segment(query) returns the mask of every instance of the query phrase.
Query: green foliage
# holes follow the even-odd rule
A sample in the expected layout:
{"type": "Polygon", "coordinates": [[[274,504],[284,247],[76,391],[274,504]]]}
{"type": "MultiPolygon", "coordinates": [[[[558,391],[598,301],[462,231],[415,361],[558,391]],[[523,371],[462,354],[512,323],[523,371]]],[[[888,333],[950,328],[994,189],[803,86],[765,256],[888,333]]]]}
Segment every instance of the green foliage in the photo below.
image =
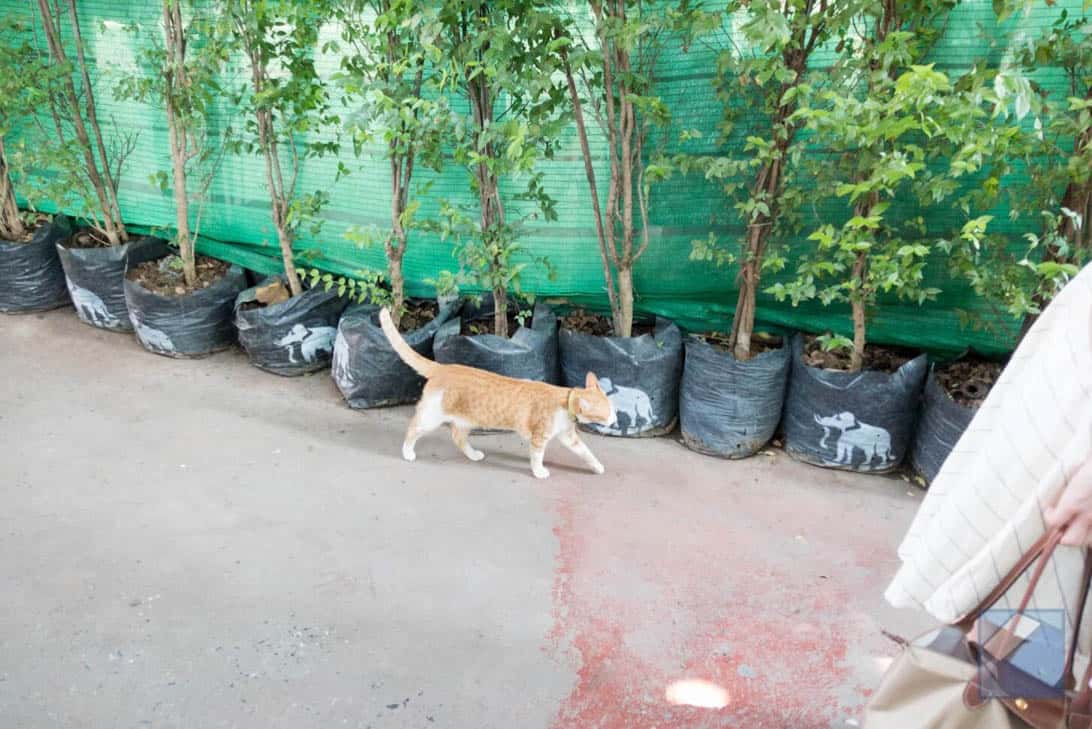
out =
{"type": "Polygon", "coordinates": [[[86,190],[80,149],[70,136],[58,141],[36,115],[41,109],[50,105],[59,83],[73,68],[53,63],[35,44],[32,18],[28,16],[7,15],[0,19],[0,142],[3,146],[7,177],[32,207],[46,200],[69,203],[81,210],[94,210],[93,194],[81,195],[86,190]],[[57,174],[51,175],[31,174],[34,170],[51,169],[57,174]],[[80,197],[89,198],[79,204],[75,204],[80,197]]]}
{"type": "Polygon", "coordinates": [[[59,71],[50,67],[48,59],[39,54],[31,41],[33,37],[30,19],[16,16],[4,16],[0,21],[0,138],[7,138],[25,118],[39,106],[49,102],[49,88],[58,76],[59,71]]]}
{"type": "MultiPolygon", "coordinates": [[[[1004,131],[984,146],[983,154],[999,168],[1021,162],[1027,175],[1027,184],[1004,187],[998,174],[990,175],[982,188],[995,198],[1004,197],[1010,218],[1034,229],[1023,235],[1028,244],[1021,250],[1006,237],[987,230],[988,216],[969,219],[962,229],[944,237],[938,244],[946,255],[950,273],[967,281],[980,299],[1016,318],[1037,315],[1089,256],[1092,240],[1086,224],[1092,198],[1092,95],[1092,29],[1087,18],[1074,19],[1063,9],[1055,21],[1039,35],[1013,42],[1016,50],[1014,62],[1005,68],[968,75],[965,87],[978,90],[993,108],[993,119],[1008,121],[993,127],[1004,131]],[[1045,66],[1060,68],[1067,85],[1061,97],[1053,97],[1035,81],[1039,70],[1045,66]]],[[[1003,15],[1014,8],[1006,6],[1000,9],[1003,15]]]]}
{"type": "Polygon", "coordinates": [[[453,246],[452,253],[458,264],[457,272],[444,272],[435,284],[440,295],[456,294],[464,288],[489,291],[510,291],[519,296],[525,296],[521,283],[521,275],[530,263],[536,263],[544,267],[550,280],[556,279],[556,270],[547,258],[530,256],[517,239],[522,222],[491,226],[483,236],[480,226],[465,206],[458,206],[443,200],[438,219],[427,224],[426,228],[440,235],[441,240],[450,241],[453,246]]]}
{"type": "Polygon", "coordinates": [[[0,234],[13,237],[23,234],[28,226],[21,221],[15,211],[15,187],[19,186],[33,208],[43,191],[28,183],[27,178],[31,170],[47,161],[44,145],[37,143],[24,132],[32,131],[27,122],[38,106],[49,101],[48,87],[54,83],[53,72],[46,60],[39,55],[29,41],[31,29],[29,23],[15,16],[0,18],[0,203],[3,207],[3,215],[0,219],[0,234]]]}
{"type": "MultiPolygon", "coordinates": [[[[181,126],[199,135],[207,132],[207,119],[209,112],[224,89],[220,82],[221,71],[229,56],[229,49],[209,18],[197,15],[195,9],[184,4],[187,14],[192,16],[185,26],[186,47],[185,83],[176,83],[172,77],[173,70],[163,38],[163,26],[158,22],[149,27],[131,23],[127,28],[139,45],[134,67],[122,70],[114,89],[114,97],[122,101],[132,100],[172,109],[179,118],[181,126]]],[[[169,5],[176,0],[165,0],[169,5]]]]}
{"type": "Polygon", "coordinates": [[[233,94],[233,101],[245,116],[244,128],[225,145],[230,152],[266,155],[275,167],[270,176],[271,194],[283,202],[283,226],[293,238],[303,227],[316,236],[324,223],[318,214],[330,200],[327,190],[298,191],[297,183],[302,164],[306,159],[335,155],[341,150],[336,132],[342,122],[333,109],[330,88],[318,75],[315,65],[319,29],[331,16],[331,9],[325,0],[300,3],[289,0],[226,0],[219,16],[218,37],[230,50],[245,55],[252,81],[238,85],[233,94]]]}
{"type": "MultiPolygon", "coordinates": [[[[810,0],[760,0],[731,0],[723,12],[734,30],[720,32],[713,38],[719,48],[713,86],[723,108],[718,128],[723,152],[717,155],[699,156],[680,155],[675,161],[684,173],[696,172],[720,185],[736,218],[745,225],[764,225],[763,235],[780,243],[786,233],[799,229],[797,211],[804,197],[794,178],[807,144],[797,133],[805,121],[792,113],[829,84],[830,75],[815,70],[809,63],[812,52],[830,42],[844,43],[852,21],[862,4],[853,0],[825,3],[810,0]],[[742,135],[736,125],[745,112],[748,116],[750,134],[742,135]]],[[[721,240],[711,232],[707,238],[692,241],[691,260],[709,261],[720,267],[747,258],[747,240],[721,240]]],[[[778,269],[784,260],[774,252],[757,263],[763,269],[778,269]]]]}
{"type": "Polygon", "coordinates": [[[385,286],[381,272],[360,269],[352,276],[340,276],[316,268],[302,267],[299,270],[301,276],[310,288],[322,287],[326,291],[336,290],[338,297],[346,297],[356,303],[370,303],[380,306],[391,306],[390,290],[385,286]]]}
{"type": "Polygon", "coordinates": [[[926,284],[925,267],[937,243],[924,224],[929,210],[955,205],[970,216],[973,205],[984,205],[997,194],[1000,178],[1007,170],[1003,154],[1013,150],[1018,131],[989,113],[991,101],[996,108],[996,95],[988,92],[977,67],[955,83],[931,65],[918,63],[936,37],[936,19],[950,8],[949,2],[897,4],[900,15],[892,15],[890,5],[876,11],[874,36],[865,39],[863,47],[847,42],[837,70],[846,85],[820,93],[793,115],[805,121],[818,146],[830,150],[831,159],[823,160],[819,185],[847,201],[852,211],[843,224],[823,224],[808,237],[816,244],[811,253],[802,257],[794,279],[768,288],[778,300],[852,303],[855,310],[855,354],[863,355],[866,316],[883,294],[920,304],[935,297],[940,291],[926,284]],[[891,201],[916,197],[924,214],[909,218],[892,215],[891,201]],[[986,178],[979,191],[963,194],[960,187],[973,175],[986,178]]]}
{"type": "MultiPolygon", "coordinates": [[[[172,151],[172,165],[182,165],[181,176],[188,188],[182,193],[196,209],[196,224],[183,251],[183,256],[192,256],[199,235],[202,206],[222,160],[224,151],[231,143],[231,128],[219,131],[208,124],[209,114],[224,89],[220,82],[222,70],[230,55],[230,48],[211,20],[180,0],[161,0],[164,18],[177,16],[183,22],[179,27],[171,29],[174,45],[165,42],[165,19],[148,28],[133,23],[128,29],[141,44],[134,67],[122,70],[114,90],[115,98],[122,101],[134,101],[154,105],[165,112],[177,138],[171,138],[178,148],[172,151]]],[[[166,194],[171,177],[166,170],[157,170],[149,175],[150,182],[166,194]]],[[[177,215],[189,215],[189,205],[181,205],[177,215]]],[[[189,235],[189,220],[176,223],[176,231],[184,225],[189,235]]]]}
{"type": "Polygon", "coordinates": [[[561,62],[556,38],[560,35],[558,18],[549,5],[541,0],[448,0],[440,4],[436,18],[440,28],[435,40],[439,53],[431,65],[440,90],[465,96],[467,111],[454,116],[451,139],[454,161],[467,168],[470,187],[479,197],[478,215],[473,217],[446,200],[437,226],[442,236],[455,241],[460,268],[458,279],[491,289],[499,312],[505,308],[505,290],[518,286],[519,275],[528,262],[519,239],[523,221],[532,218],[557,220],[555,205],[542,184],[542,175],[534,171],[538,160],[551,158],[560,132],[564,128],[566,108],[564,90],[555,78],[561,62]],[[511,215],[501,202],[500,181],[526,179],[525,188],[513,200],[530,204],[523,215],[511,215]]]}
{"type": "Polygon", "coordinates": [[[436,10],[422,7],[410,0],[341,0],[334,9],[340,25],[340,42],[328,44],[326,51],[342,52],[340,71],[335,78],[342,91],[341,104],[349,110],[345,125],[358,159],[367,153],[368,145],[379,141],[390,168],[391,222],[388,231],[352,226],[345,237],[359,245],[372,245],[378,238],[383,240],[390,270],[399,272],[391,275],[393,306],[400,307],[404,295],[400,268],[411,230],[421,227],[417,218],[421,196],[427,194],[430,184],[414,185],[413,174],[420,165],[437,172],[442,168],[444,142],[451,129],[451,112],[439,78],[432,68],[443,60],[436,40],[442,30],[436,10]]]}

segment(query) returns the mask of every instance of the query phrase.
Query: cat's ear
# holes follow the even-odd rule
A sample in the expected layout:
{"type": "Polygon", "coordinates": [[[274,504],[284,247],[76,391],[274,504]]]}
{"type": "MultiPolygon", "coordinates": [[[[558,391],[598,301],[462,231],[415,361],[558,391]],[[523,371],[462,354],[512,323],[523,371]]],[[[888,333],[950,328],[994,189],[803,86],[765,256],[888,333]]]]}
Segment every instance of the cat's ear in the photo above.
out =
{"type": "Polygon", "coordinates": [[[597,389],[602,393],[602,389],[596,376],[594,373],[589,371],[586,375],[585,387],[588,389],[597,389]]]}

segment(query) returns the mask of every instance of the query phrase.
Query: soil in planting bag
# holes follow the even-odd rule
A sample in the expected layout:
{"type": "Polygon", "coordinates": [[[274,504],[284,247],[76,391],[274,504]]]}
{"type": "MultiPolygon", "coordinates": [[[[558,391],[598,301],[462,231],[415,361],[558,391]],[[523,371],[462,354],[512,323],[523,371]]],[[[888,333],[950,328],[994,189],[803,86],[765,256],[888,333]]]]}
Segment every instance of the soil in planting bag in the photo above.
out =
{"type": "Polygon", "coordinates": [[[465,301],[459,318],[453,318],[441,325],[434,338],[433,349],[435,360],[442,363],[467,365],[514,378],[542,381],[557,384],[559,380],[558,335],[557,317],[551,308],[539,301],[535,304],[530,327],[521,326],[507,339],[492,334],[464,335],[460,333],[464,321],[493,322],[493,303],[490,298],[479,307],[465,301]]]}
{"type": "Polygon", "coordinates": [[[914,471],[930,482],[934,479],[951,451],[970,423],[977,410],[959,403],[951,398],[937,380],[934,372],[930,372],[925,384],[920,415],[910,456],[910,462],[914,471]]]}
{"type": "Polygon", "coordinates": [[[657,318],[654,332],[636,337],[599,336],[563,329],[560,333],[560,353],[564,385],[583,388],[587,371],[594,372],[617,412],[614,425],[582,424],[582,428],[605,435],[630,437],[663,435],[673,430],[677,418],[679,399],[679,386],[683,363],[682,333],[672,321],[657,318]]]}
{"type": "Polygon", "coordinates": [[[57,250],[64,269],[68,290],[79,317],[85,323],[101,328],[118,331],[132,331],[125,298],[124,278],[127,265],[133,265],[166,256],[172,251],[165,240],[152,237],[142,237],[120,246],[89,248],[67,248],[58,242],[57,250]]]}
{"type": "MultiPolygon", "coordinates": [[[[371,304],[359,304],[348,308],[342,315],[338,324],[332,359],[332,375],[336,385],[350,407],[356,409],[379,407],[417,401],[425,380],[402,361],[391,347],[379,324],[378,315],[379,307],[371,304]]],[[[449,305],[441,307],[435,319],[417,329],[402,334],[411,348],[426,357],[433,358],[433,338],[441,326],[453,316],[457,307],[449,305]]]]}
{"type": "Polygon", "coordinates": [[[827,370],[806,365],[803,360],[803,339],[798,334],[792,341],[792,367],[783,416],[786,452],[798,460],[821,466],[861,472],[881,472],[893,469],[901,463],[911,443],[921,388],[928,367],[925,355],[921,355],[905,363],[894,373],[867,370],[855,373],[827,370]]]}
{"type": "Polygon", "coordinates": [[[285,376],[296,376],[320,370],[330,365],[338,320],[348,302],[333,289],[326,291],[321,285],[282,302],[264,306],[259,305],[256,297],[259,287],[249,288],[241,292],[235,300],[234,317],[239,342],[247,352],[251,363],[259,368],[272,373],[285,376]]]}
{"type": "Polygon", "coordinates": [[[232,265],[223,277],[208,287],[178,296],[165,296],[148,290],[139,282],[125,279],[124,288],[129,317],[139,341],[149,352],[177,358],[199,357],[234,346],[236,339],[233,315],[236,297],[246,286],[245,272],[240,267],[232,265]]]}
{"type": "Polygon", "coordinates": [[[747,361],[739,361],[729,352],[721,350],[691,335],[685,339],[685,359],[679,397],[679,421],[682,440],[687,447],[703,454],[731,458],[743,458],[754,454],[770,440],[779,424],[789,371],[790,349],[788,345],[760,353],[747,361]]]}
{"type": "Polygon", "coordinates": [[[38,228],[29,242],[19,243],[0,240],[0,312],[17,313],[43,311],[70,304],[64,273],[57,251],[56,243],[71,236],[74,231],[71,221],[67,216],[57,215],[52,221],[38,228]]]}

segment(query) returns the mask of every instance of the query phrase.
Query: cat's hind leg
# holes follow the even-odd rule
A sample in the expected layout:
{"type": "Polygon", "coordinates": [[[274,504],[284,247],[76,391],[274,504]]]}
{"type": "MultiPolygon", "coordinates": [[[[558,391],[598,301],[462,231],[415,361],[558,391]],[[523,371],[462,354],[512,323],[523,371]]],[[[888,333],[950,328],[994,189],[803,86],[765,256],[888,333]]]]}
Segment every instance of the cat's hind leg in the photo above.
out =
{"type": "Polygon", "coordinates": [[[476,449],[470,444],[469,439],[470,429],[461,426],[453,422],[450,425],[452,437],[455,444],[470,461],[480,461],[485,457],[483,452],[476,449]]]}
{"type": "Polygon", "coordinates": [[[408,426],[402,449],[403,459],[413,462],[416,458],[415,445],[419,438],[444,424],[447,420],[442,407],[442,392],[429,392],[425,391],[417,406],[416,411],[408,426]]]}
{"type": "Polygon", "coordinates": [[[578,456],[597,474],[603,474],[605,471],[604,467],[576,432],[575,428],[561,435],[561,442],[572,452],[578,456]]]}

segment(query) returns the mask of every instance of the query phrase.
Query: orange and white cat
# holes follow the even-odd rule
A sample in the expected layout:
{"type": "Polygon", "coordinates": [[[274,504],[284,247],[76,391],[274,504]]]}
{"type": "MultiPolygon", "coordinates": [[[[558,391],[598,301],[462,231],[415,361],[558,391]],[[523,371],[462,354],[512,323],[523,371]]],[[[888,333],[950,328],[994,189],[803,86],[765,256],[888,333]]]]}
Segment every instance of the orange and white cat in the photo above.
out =
{"type": "Polygon", "coordinates": [[[584,422],[608,425],[616,419],[613,407],[592,372],[587,374],[585,388],[563,388],[540,382],[510,378],[468,366],[441,364],[423,357],[408,345],[394,326],[386,308],[380,312],[381,325],[394,350],[406,364],[428,380],[407,431],[402,451],[405,460],[415,461],[415,442],[425,434],[444,425],[448,425],[455,443],[470,461],[480,461],[485,455],[470,444],[469,435],[473,428],[500,429],[514,431],[530,444],[530,457],[532,472],[536,478],[547,478],[550,472],[543,465],[544,452],[549,441],[558,435],[566,447],[581,458],[596,474],[603,474],[604,468],[576,432],[576,422],[584,422]]]}

